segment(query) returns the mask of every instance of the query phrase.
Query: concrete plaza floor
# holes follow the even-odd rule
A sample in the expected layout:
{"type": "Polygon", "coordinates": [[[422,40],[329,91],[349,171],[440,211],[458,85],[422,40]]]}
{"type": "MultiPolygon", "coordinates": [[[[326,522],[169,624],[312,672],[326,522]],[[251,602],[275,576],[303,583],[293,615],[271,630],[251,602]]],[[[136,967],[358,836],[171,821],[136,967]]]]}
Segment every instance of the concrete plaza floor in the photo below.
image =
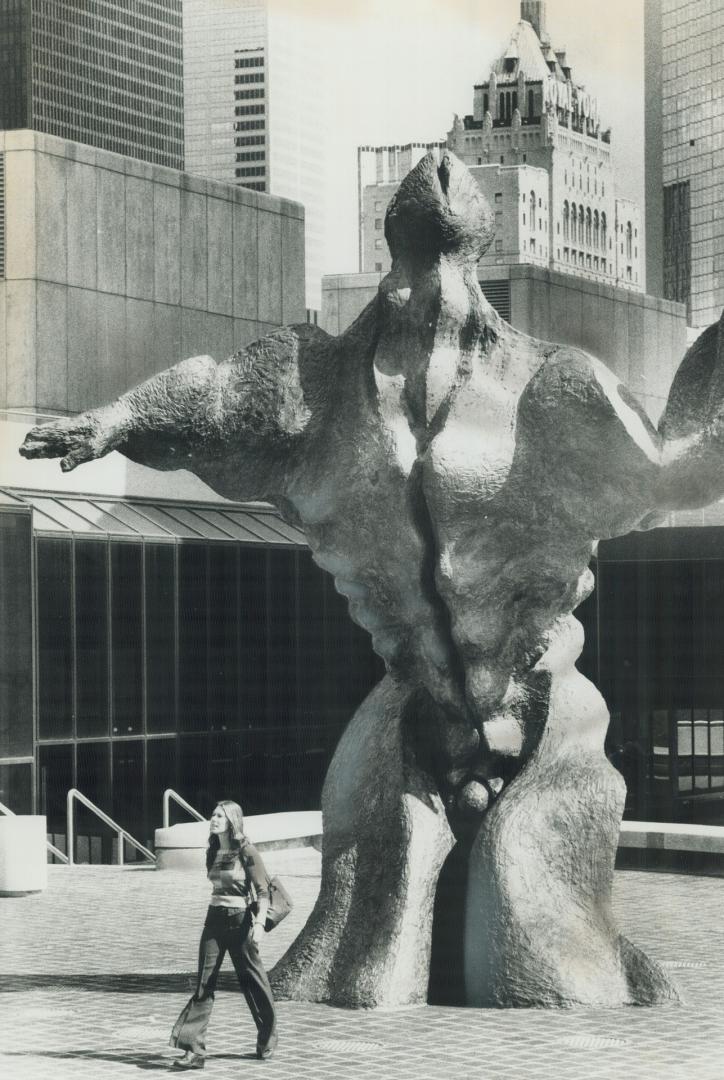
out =
{"type": "MultiPolygon", "coordinates": [[[[226,1080],[237,1077],[419,1080],[453,1077],[504,1080],[594,1080],[602,1078],[689,1080],[724,1080],[724,878],[618,870],[615,881],[615,906],[622,931],[671,970],[685,1004],[652,1009],[487,1010],[422,1007],[390,1011],[353,1012],[319,1005],[280,1003],[280,1042],[276,1057],[265,1063],[254,1059],[254,1028],[229,970],[223,975],[211,1026],[205,1076],[226,1080]]],[[[0,1075],[6,1080],[97,1080],[137,1076],[139,1071],[166,1071],[177,1053],[166,1045],[172,1023],[191,992],[197,943],[209,893],[204,874],[136,868],[51,866],[48,891],[32,897],[0,899],[0,1075]]],[[[305,921],[319,887],[319,854],[310,848],[266,853],[267,867],[283,876],[297,903],[288,921],[264,941],[263,952],[270,967],[305,921]]]]}

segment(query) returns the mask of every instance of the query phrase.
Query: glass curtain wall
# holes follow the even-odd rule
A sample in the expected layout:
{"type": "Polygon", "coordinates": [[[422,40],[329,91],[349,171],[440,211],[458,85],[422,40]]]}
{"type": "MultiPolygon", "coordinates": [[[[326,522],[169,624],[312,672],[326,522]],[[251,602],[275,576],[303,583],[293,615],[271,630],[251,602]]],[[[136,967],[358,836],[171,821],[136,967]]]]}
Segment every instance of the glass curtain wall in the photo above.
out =
{"type": "MultiPolygon", "coordinates": [[[[39,802],[61,847],[65,830],[65,793],[75,785],[145,844],[161,823],[162,791],[171,786],[204,814],[222,797],[238,799],[249,814],[318,807],[324,774],[338,737],[358,704],[383,672],[365,634],[350,621],[345,602],[305,549],[199,542],[170,543],[39,537],[37,543],[38,740],[39,802]]],[[[84,836],[78,857],[98,861],[112,855],[112,838],[88,811],[77,809],[78,832],[84,836]]]]}

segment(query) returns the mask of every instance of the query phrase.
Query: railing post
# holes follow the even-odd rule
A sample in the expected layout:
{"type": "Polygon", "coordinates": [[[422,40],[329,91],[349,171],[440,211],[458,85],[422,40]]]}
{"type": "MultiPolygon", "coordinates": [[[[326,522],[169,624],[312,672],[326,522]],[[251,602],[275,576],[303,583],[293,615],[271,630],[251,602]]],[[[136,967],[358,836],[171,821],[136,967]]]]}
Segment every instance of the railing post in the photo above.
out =
{"type": "Polygon", "coordinates": [[[170,821],[170,796],[171,792],[170,789],[165,789],[163,796],[163,827],[168,829],[170,821]]]}
{"type": "Polygon", "coordinates": [[[119,828],[118,833],[118,866],[124,866],[124,840],[122,831],[119,828]]]}
{"type": "Polygon", "coordinates": [[[74,788],[68,791],[66,802],[67,836],[67,853],[69,865],[75,865],[74,852],[74,788]]]}

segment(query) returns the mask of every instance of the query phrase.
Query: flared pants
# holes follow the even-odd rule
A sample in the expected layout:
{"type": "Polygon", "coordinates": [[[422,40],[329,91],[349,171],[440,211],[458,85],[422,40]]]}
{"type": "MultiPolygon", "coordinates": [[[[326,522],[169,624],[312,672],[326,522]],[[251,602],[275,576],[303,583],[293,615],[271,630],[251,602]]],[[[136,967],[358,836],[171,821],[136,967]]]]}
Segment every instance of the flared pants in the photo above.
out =
{"type": "Polygon", "coordinates": [[[170,1040],[171,1045],[202,1055],[206,1052],[206,1032],[212,1011],[218,975],[227,950],[231,958],[239,983],[256,1026],[258,1045],[266,1045],[275,1031],[276,1021],[274,1003],[271,987],[252,934],[252,914],[250,909],[228,908],[210,905],[200,941],[197,983],[195,993],[181,1012],[174,1026],[170,1040]]]}

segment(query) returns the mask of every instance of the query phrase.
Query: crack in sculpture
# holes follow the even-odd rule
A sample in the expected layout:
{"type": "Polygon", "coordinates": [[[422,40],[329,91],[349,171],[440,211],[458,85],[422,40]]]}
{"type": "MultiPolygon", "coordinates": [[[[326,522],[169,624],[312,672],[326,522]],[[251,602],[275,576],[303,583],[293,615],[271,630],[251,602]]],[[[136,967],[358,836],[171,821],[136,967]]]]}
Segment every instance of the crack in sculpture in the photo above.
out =
{"type": "Polygon", "coordinates": [[[608,715],[601,695],[575,668],[583,633],[571,613],[594,586],[588,566],[594,541],[648,526],[665,509],[703,505],[723,494],[724,331],[707,330],[683,359],[658,432],[608,369],[578,349],[535,341],[505,324],[484,299],[477,280],[476,263],[493,238],[493,215],[466,169],[447,152],[438,166],[431,154],[408,175],[388,209],[385,229],[394,264],[375,299],[349,330],[335,339],[308,325],[279,330],[218,365],[207,356],[184,361],[98,410],[33,429],[21,451],[28,457],[59,456],[66,470],[116,449],[135,461],[161,469],[187,468],[232,500],[267,499],[305,532],[315,559],[329,573],[386,664],[387,674],[358,710],[341,740],[325,781],[323,866],[319,899],[306,926],[272,974],[278,995],[361,1007],[426,1001],[436,884],[456,837],[465,837],[468,868],[463,945],[467,1001],[474,1004],[516,1005],[653,1003],[677,998],[663,971],[616,932],[609,898],[625,785],[602,753],[608,715]]]}

